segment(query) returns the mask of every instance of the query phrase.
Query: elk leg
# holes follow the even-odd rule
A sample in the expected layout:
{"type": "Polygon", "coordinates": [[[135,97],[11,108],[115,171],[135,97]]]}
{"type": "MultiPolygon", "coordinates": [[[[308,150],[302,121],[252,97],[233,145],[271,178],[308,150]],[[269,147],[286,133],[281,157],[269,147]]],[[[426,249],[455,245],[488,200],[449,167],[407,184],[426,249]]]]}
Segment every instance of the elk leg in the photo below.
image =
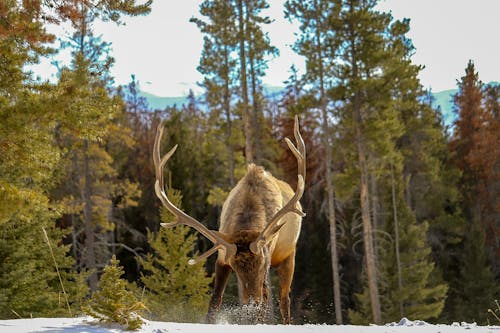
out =
{"type": "Polygon", "coordinates": [[[214,288],[207,315],[206,321],[211,324],[215,323],[215,316],[219,309],[222,302],[222,297],[227,284],[228,279],[231,269],[229,265],[225,265],[216,261],[215,271],[214,288]]]}
{"type": "Polygon", "coordinates": [[[295,250],[289,257],[282,262],[277,266],[277,272],[279,280],[280,288],[280,307],[283,324],[290,324],[290,298],[289,296],[294,272],[295,260],[295,250]]]}
{"type": "Polygon", "coordinates": [[[263,286],[263,290],[262,294],[264,310],[265,314],[264,315],[266,324],[267,323],[272,323],[273,319],[273,310],[271,292],[270,275],[268,271],[264,280],[263,286]]]}

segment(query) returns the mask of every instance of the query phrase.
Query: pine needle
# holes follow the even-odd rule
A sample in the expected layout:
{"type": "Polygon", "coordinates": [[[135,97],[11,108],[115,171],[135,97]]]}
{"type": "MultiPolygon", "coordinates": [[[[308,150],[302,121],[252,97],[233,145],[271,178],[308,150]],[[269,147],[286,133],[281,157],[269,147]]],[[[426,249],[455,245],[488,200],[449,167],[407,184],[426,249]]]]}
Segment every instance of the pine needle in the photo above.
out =
{"type": "Polygon", "coordinates": [[[51,244],[46,231],[44,227],[42,227],[42,228],[47,245],[48,244],[53,261],[58,275],[62,290],[63,293],[65,297],[66,303],[70,317],[73,317],[72,312],[69,303],[68,296],[65,290],[63,283],[55,257],[53,251],[51,244]]]}

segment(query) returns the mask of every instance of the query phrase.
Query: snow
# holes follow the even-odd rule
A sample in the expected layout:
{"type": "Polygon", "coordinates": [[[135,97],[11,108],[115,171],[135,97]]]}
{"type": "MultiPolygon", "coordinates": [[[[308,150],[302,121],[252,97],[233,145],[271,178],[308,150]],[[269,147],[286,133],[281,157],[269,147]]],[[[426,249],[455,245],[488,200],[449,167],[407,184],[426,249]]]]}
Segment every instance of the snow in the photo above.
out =
{"type": "MultiPolygon", "coordinates": [[[[434,325],[418,320],[412,321],[404,318],[399,322],[379,326],[375,325],[365,326],[343,325],[244,325],[219,324],[214,325],[179,323],[146,321],[142,328],[134,332],[169,333],[328,333],[423,333],[500,333],[500,326],[479,326],[474,323],[454,323],[450,325],[434,325]]],[[[28,319],[0,320],[0,333],[42,332],[77,333],[91,333],[126,332],[118,327],[107,327],[98,325],[91,317],[80,317],[78,318],[40,318],[28,319]]]]}

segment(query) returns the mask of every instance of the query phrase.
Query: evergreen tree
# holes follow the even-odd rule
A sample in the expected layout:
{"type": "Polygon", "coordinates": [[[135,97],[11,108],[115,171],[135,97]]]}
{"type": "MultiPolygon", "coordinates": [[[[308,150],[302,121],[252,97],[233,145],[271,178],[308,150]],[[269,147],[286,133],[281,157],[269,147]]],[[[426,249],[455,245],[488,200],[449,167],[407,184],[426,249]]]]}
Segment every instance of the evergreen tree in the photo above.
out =
{"type": "Polygon", "coordinates": [[[120,277],[123,275],[123,268],[119,266],[119,262],[113,254],[110,264],[106,266],[102,275],[99,280],[98,289],[92,296],[89,302],[84,308],[85,313],[97,319],[101,322],[108,324],[118,324],[124,326],[129,330],[135,330],[140,328],[143,323],[143,321],[139,315],[140,311],[145,309],[144,304],[137,299],[131,291],[127,289],[127,282],[120,277]]]}
{"type": "Polygon", "coordinates": [[[483,157],[478,156],[479,151],[484,151],[485,145],[491,146],[495,139],[495,135],[491,136],[485,134],[497,125],[494,121],[488,120],[489,116],[484,107],[491,104],[484,103],[483,86],[473,64],[470,60],[465,71],[465,76],[458,82],[459,90],[455,97],[455,108],[458,113],[458,118],[455,124],[454,133],[449,145],[452,156],[452,161],[462,173],[460,178],[461,204],[465,219],[464,237],[458,248],[460,252],[456,256],[457,268],[450,280],[450,294],[448,298],[446,316],[452,320],[457,320],[464,316],[481,322],[485,322],[486,312],[481,307],[488,308],[487,304],[498,295],[498,284],[492,275],[491,266],[493,256],[489,252],[490,247],[485,244],[486,235],[497,232],[489,224],[488,207],[490,203],[488,196],[495,192],[483,191],[490,178],[486,175],[494,173],[498,158],[494,156],[492,164],[491,154],[486,153],[483,157]]]}
{"type": "Polygon", "coordinates": [[[33,207],[25,210],[11,219],[2,226],[2,236],[0,240],[0,275],[1,279],[0,286],[1,293],[0,300],[0,318],[12,318],[36,316],[63,316],[68,317],[78,314],[83,300],[87,295],[88,290],[83,279],[84,275],[73,271],[74,259],[68,255],[69,247],[60,244],[66,233],[55,227],[55,219],[59,216],[52,211],[41,207],[32,201],[33,207]],[[49,238],[62,282],[62,287],[47,243],[44,237],[42,227],[47,229],[49,238]],[[69,309],[65,300],[68,296],[69,309]],[[67,295],[63,294],[63,287],[67,295]]]}
{"type": "Polygon", "coordinates": [[[93,34],[92,24],[97,19],[119,23],[122,15],[136,15],[147,14],[150,10],[151,1],[139,6],[135,1],[120,1],[111,3],[78,1],[68,7],[69,18],[75,31],[66,45],[72,48],[73,61],[70,68],[64,68],[61,72],[58,86],[61,96],[61,106],[68,115],[60,125],[59,144],[69,148],[66,157],[67,168],[66,180],[56,195],[64,200],[67,216],[73,228],[72,238],[74,255],[78,260],[80,267],[90,270],[89,283],[91,290],[95,290],[97,282],[96,270],[103,267],[117,243],[114,231],[117,205],[125,206],[136,203],[132,199],[137,193],[137,185],[121,181],[116,183],[118,174],[113,159],[110,142],[121,143],[128,147],[132,144],[123,129],[109,121],[118,119],[121,102],[119,96],[111,96],[109,89],[112,81],[108,71],[114,60],[108,55],[109,45],[93,34]]]}
{"type": "MultiPolygon", "coordinates": [[[[157,233],[148,232],[148,242],[152,250],[145,258],[140,260],[144,270],[141,280],[146,289],[145,296],[145,302],[152,319],[165,321],[188,322],[200,322],[206,313],[208,306],[209,296],[208,292],[211,281],[211,277],[207,275],[204,269],[204,262],[200,262],[193,266],[188,265],[189,258],[193,255],[197,236],[190,232],[190,228],[186,226],[178,226],[172,229],[161,228],[157,233]]],[[[180,192],[173,190],[169,188],[167,194],[173,204],[179,207],[181,200],[180,192]]],[[[172,222],[176,219],[163,207],[161,213],[161,222],[166,223],[172,222]]]]}
{"type": "Polygon", "coordinates": [[[352,142],[346,152],[348,161],[344,171],[338,176],[339,186],[345,188],[345,181],[356,184],[356,192],[359,197],[359,202],[363,232],[364,254],[372,315],[372,321],[380,324],[382,319],[378,279],[376,271],[376,250],[373,236],[374,222],[370,209],[370,202],[376,193],[369,186],[369,179],[387,167],[387,162],[381,157],[389,155],[394,149],[394,140],[401,132],[401,126],[392,107],[393,99],[388,88],[395,79],[386,69],[389,62],[397,57],[388,46],[389,42],[391,15],[373,10],[378,1],[365,1],[349,0],[347,1],[337,1],[338,13],[332,20],[332,28],[336,33],[329,42],[335,55],[334,61],[338,64],[333,74],[333,78],[337,79],[338,85],[330,89],[332,96],[343,104],[339,108],[341,138],[344,143],[352,142]],[[380,72],[376,73],[378,67],[380,72]]]}
{"type": "Polygon", "coordinates": [[[476,187],[476,195],[475,199],[478,203],[481,217],[481,223],[485,231],[486,239],[486,245],[489,251],[489,257],[492,264],[494,272],[497,277],[497,281],[500,280],[500,245],[498,241],[500,238],[500,227],[497,222],[500,220],[500,210],[498,207],[498,198],[500,198],[500,107],[500,85],[489,84],[485,86],[483,92],[483,106],[484,112],[481,116],[480,123],[480,128],[473,135],[474,146],[472,150],[466,158],[471,167],[478,172],[478,177],[476,187]]]}
{"type": "MultiPolygon", "coordinates": [[[[206,21],[194,18],[190,20],[196,24],[204,35],[204,47],[201,56],[198,71],[204,75],[203,86],[206,90],[205,95],[205,101],[209,109],[209,140],[213,148],[222,147],[214,152],[212,168],[217,169],[212,171],[221,177],[218,183],[211,189],[213,193],[212,197],[218,197],[215,193],[228,191],[237,183],[236,174],[242,159],[239,155],[237,147],[243,145],[242,141],[243,137],[239,135],[237,129],[243,125],[235,116],[234,98],[237,94],[236,87],[236,61],[233,54],[236,49],[236,39],[235,14],[234,9],[229,1],[204,1],[200,7],[200,14],[206,17],[206,21]]],[[[214,198],[213,203],[218,203],[218,199],[214,198]]]]}
{"type": "Polygon", "coordinates": [[[60,167],[62,153],[54,143],[54,135],[58,121],[65,117],[60,112],[57,93],[49,84],[36,82],[25,66],[37,62],[39,56],[51,53],[50,44],[55,38],[45,30],[46,20],[55,20],[60,18],[46,3],[32,2],[4,1],[0,7],[2,21],[0,31],[0,122],[0,200],[0,307],[0,318],[35,315],[39,316],[72,315],[86,292],[79,276],[71,271],[74,264],[73,258],[67,256],[69,249],[62,241],[67,234],[56,227],[56,220],[60,215],[60,206],[49,199],[49,193],[59,179],[57,171],[60,167]],[[48,230],[48,241],[53,247],[53,254],[61,275],[60,282],[43,233],[42,228],[48,230]],[[71,313],[63,299],[61,281],[68,295],[71,313]]]}
{"type": "Polygon", "coordinates": [[[339,8],[334,4],[327,2],[286,1],[286,17],[300,19],[302,35],[295,47],[297,52],[307,58],[308,69],[305,76],[307,81],[314,85],[321,113],[322,125],[322,143],[326,151],[324,170],[324,180],[326,184],[328,215],[330,230],[330,242],[333,282],[333,289],[336,320],[337,324],[342,324],[342,314],[338,250],[334,189],[332,171],[332,153],[330,140],[329,117],[327,90],[331,85],[328,69],[329,51],[328,46],[333,30],[328,23],[329,17],[335,16],[339,8]]]}
{"type": "MultiPolygon", "coordinates": [[[[422,284],[404,283],[405,273],[403,259],[412,252],[406,247],[409,240],[404,236],[411,230],[416,230],[425,242],[427,226],[418,224],[407,203],[403,203],[401,184],[405,184],[403,174],[406,152],[401,143],[408,123],[420,117],[422,89],[416,77],[420,68],[411,64],[412,43],[405,35],[409,30],[409,20],[393,21],[391,14],[375,11],[377,1],[293,2],[288,3],[289,14],[296,15],[303,24],[303,36],[296,46],[298,52],[308,55],[308,77],[317,83],[316,93],[323,109],[332,108],[338,121],[335,127],[335,137],[336,155],[342,166],[341,172],[335,175],[337,198],[342,201],[346,213],[341,215],[341,220],[354,222],[349,228],[354,231],[362,227],[365,263],[363,282],[368,285],[357,298],[358,309],[365,320],[380,323],[389,314],[388,303],[401,314],[405,307],[404,299],[400,302],[396,296],[389,303],[390,294],[385,288],[389,283],[392,289],[416,288],[414,296],[419,293],[423,295],[435,289],[435,295],[415,301],[414,309],[406,303],[408,313],[420,311],[428,305],[436,310],[427,312],[428,317],[436,317],[442,308],[446,287],[433,271],[433,264],[429,255],[430,248],[426,244],[417,254],[422,266],[422,284]],[[393,252],[384,252],[385,239],[378,234],[385,234],[394,239],[393,252]],[[388,275],[383,271],[384,264],[397,270],[388,275]],[[392,211],[393,221],[386,220],[388,210],[392,211]],[[387,280],[389,276],[397,278],[393,282],[387,280]],[[321,89],[326,89],[328,94],[321,93],[321,89]],[[358,213],[362,219],[358,224],[358,213]],[[386,195],[394,191],[394,195],[386,195]]],[[[430,127],[438,120],[426,117],[430,127]]],[[[434,132],[442,136],[437,125],[434,132]]],[[[350,319],[357,320],[352,310],[350,319]]],[[[358,235],[354,232],[354,246],[358,235]]],[[[348,236],[344,241],[350,241],[348,236]]]]}
{"type": "Polygon", "coordinates": [[[454,288],[450,296],[455,302],[451,304],[451,311],[455,320],[459,319],[468,322],[476,322],[479,324],[487,324],[488,315],[487,310],[491,305],[492,301],[500,296],[500,289],[490,268],[489,261],[485,245],[485,236],[481,226],[476,220],[472,225],[468,226],[464,241],[463,252],[463,257],[458,274],[455,281],[454,288]]]}
{"type": "MultiPolygon", "coordinates": [[[[405,317],[424,320],[437,319],[443,309],[447,290],[447,285],[441,282],[439,272],[431,260],[431,249],[426,240],[427,224],[416,224],[412,213],[406,206],[400,194],[397,202],[398,208],[398,218],[394,221],[392,215],[385,225],[387,234],[393,235],[390,242],[385,242],[379,249],[378,267],[380,274],[382,317],[383,322],[393,322],[405,317]],[[399,241],[396,243],[394,234],[395,222],[398,222],[398,235],[399,241]],[[399,252],[399,257],[395,254],[399,252]]],[[[364,293],[356,295],[360,304],[358,312],[350,311],[349,315],[353,324],[368,324],[369,313],[367,289],[364,293]]]]}
{"type": "Polygon", "coordinates": [[[473,220],[481,220],[479,201],[475,200],[478,191],[477,184],[479,184],[480,172],[475,166],[470,163],[469,158],[470,154],[475,148],[475,142],[476,136],[483,124],[484,109],[482,104],[483,98],[482,90],[484,85],[479,79],[478,74],[475,70],[473,62],[469,61],[464,75],[459,83],[459,92],[454,96],[455,109],[458,114],[452,139],[450,143],[450,149],[455,155],[453,159],[457,166],[462,172],[461,188],[465,201],[463,207],[466,218],[473,220]]]}
{"type": "Polygon", "coordinates": [[[269,6],[265,0],[237,0],[233,1],[207,0],[200,5],[200,12],[206,20],[196,18],[192,19],[204,34],[204,48],[198,69],[205,77],[203,84],[207,89],[207,101],[209,105],[216,108],[216,119],[222,116],[224,120],[225,134],[229,156],[229,164],[230,180],[234,181],[235,165],[233,165],[235,144],[231,139],[236,127],[233,123],[234,114],[241,117],[244,136],[244,144],[245,158],[248,163],[253,162],[264,164],[274,152],[267,152],[267,141],[261,137],[266,131],[257,130],[265,125],[262,115],[264,105],[262,84],[260,80],[267,66],[268,58],[277,54],[277,49],[271,45],[266,33],[262,29],[263,25],[271,23],[270,18],[262,16],[261,12],[269,6]]]}

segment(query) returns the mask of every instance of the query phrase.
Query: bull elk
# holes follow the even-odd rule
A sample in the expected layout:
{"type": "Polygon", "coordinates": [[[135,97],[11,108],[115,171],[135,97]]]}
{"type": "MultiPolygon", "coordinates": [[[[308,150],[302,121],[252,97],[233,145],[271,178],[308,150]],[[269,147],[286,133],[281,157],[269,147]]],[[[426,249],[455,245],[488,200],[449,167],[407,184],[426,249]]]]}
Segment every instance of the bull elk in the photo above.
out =
{"type": "Polygon", "coordinates": [[[168,224],[162,223],[161,227],[171,227],[182,224],[190,226],[214,243],[212,248],[195,259],[190,260],[191,265],[218,252],[218,256],[215,266],[214,288],[206,320],[212,324],[222,302],[222,298],[230,272],[235,271],[237,275],[240,304],[261,304],[266,310],[270,306],[270,289],[268,279],[270,267],[276,268],[279,281],[280,291],[279,300],[282,319],[285,324],[290,324],[290,300],[289,296],[294,270],[296,246],[304,214],[299,201],[303,194],[306,169],[306,152],[304,142],[299,131],[298,117],[295,117],[294,133],[296,146],[287,138],[285,140],[298,162],[298,181],[295,193],[288,184],[274,177],[262,167],[252,164],[248,166],[246,174],[230,192],[222,208],[219,231],[211,230],[173,205],[165,193],[163,170],[165,165],[176,149],[177,144],[162,158],[160,154],[160,142],[164,128],[162,124],[158,125],[154,146],[154,162],[156,175],[155,190],[156,194],[166,208],[176,216],[176,221],[168,224]]]}

